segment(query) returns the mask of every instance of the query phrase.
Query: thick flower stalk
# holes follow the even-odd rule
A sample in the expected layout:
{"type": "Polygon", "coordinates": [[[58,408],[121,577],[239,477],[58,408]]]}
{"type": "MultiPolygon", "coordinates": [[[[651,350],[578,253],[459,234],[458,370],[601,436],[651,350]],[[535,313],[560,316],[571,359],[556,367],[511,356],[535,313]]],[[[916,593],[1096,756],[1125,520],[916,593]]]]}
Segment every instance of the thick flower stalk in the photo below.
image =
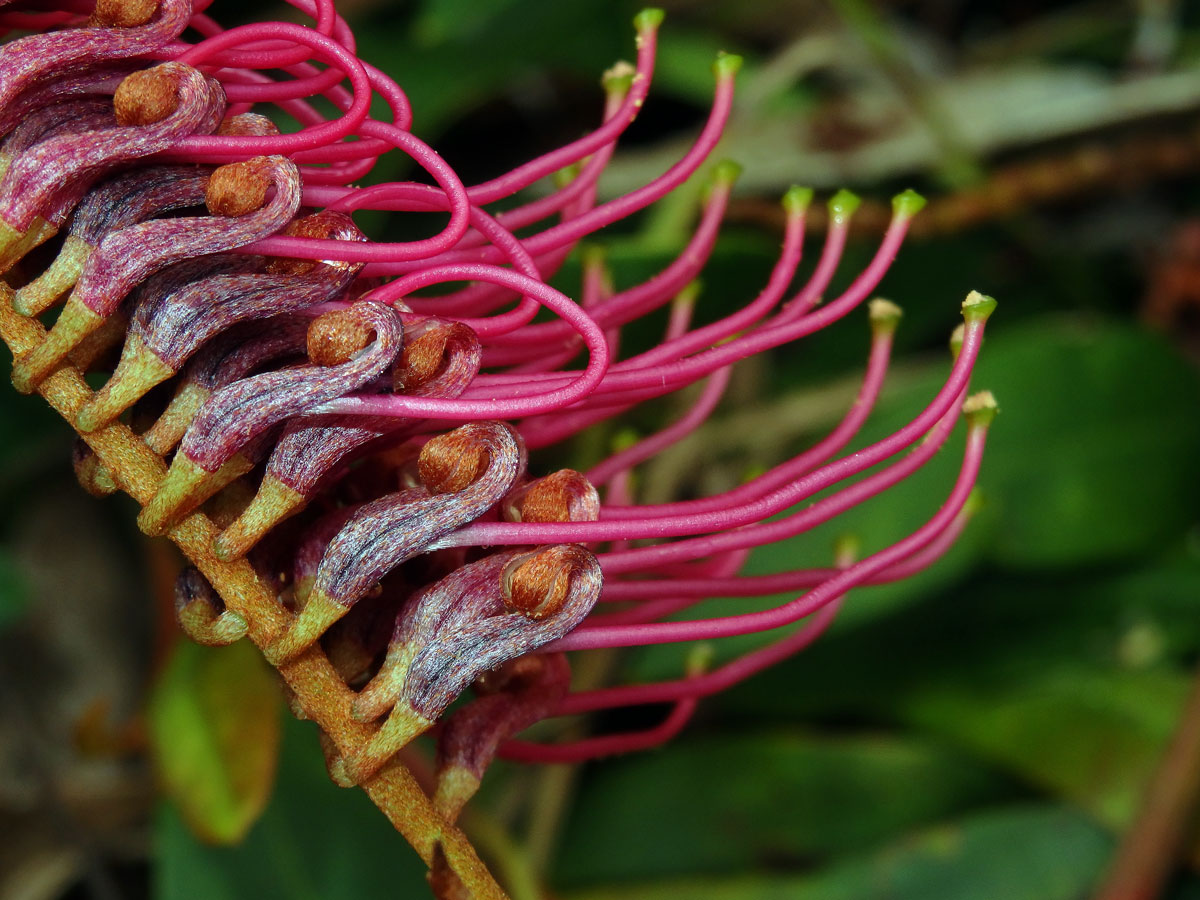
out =
{"type": "Polygon", "coordinates": [[[103,0],[89,13],[72,1],[3,4],[0,28],[33,32],[0,48],[0,332],[14,353],[13,385],[43,394],[83,436],[73,461],[90,492],[128,491],[141,504],[140,527],[175,540],[195,564],[179,578],[177,613],[184,632],[204,644],[251,638],[286,680],[295,711],[321,726],[334,780],[363,786],[431,866],[438,896],[502,896],[453,824],[496,754],[529,761],[575,761],[657,745],[679,732],[701,699],[793,654],[819,636],[853,588],[904,578],[936,562],[964,527],[995,401],[967,390],[994,301],[973,293],[964,302],[944,385],[913,420],[888,437],[848,453],[884,384],[900,308],[874,295],[923,200],[905,191],[872,260],[841,294],[828,296],[858,200],[845,190],[829,199],[829,225],[812,276],[795,285],[812,191],[793,187],[782,199],[787,222],[780,255],[766,283],[716,319],[695,326],[696,283],[712,250],[739,169],[728,161],[704,169],[730,117],[739,58],[718,57],[711,110],[692,147],[668,170],[633,192],[599,203],[597,185],[620,138],[641,109],[653,79],[660,11],[636,17],[636,59],[605,74],[597,128],[580,139],[481,184],[468,185],[416,134],[404,90],[356,55],[353,33],[328,0],[288,0],[314,24],[259,23],[226,30],[190,0],[103,0]],[[807,451],[722,494],[653,505],[637,504],[630,477],[637,467],[699,428],[719,405],[733,366],[747,357],[786,347],[865,307],[870,339],[861,391],[841,423],[807,451]],[[830,566],[749,577],[737,573],[752,548],[801,534],[888,489],[927,463],[965,417],[967,438],[959,475],[932,518],[905,539],[856,559],[846,550],[830,566]],[[600,254],[586,250],[577,301],[547,282],[583,238],[644,209],[706,170],[709,182],[693,235],[677,258],[647,282],[615,292],[600,254]],[[695,665],[672,681],[570,692],[570,655],[582,651],[760,633],[775,639],[714,669],[695,665]],[[584,470],[536,471],[527,455],[692,385],[691,407],[676,421],[584,470]],[[659,727],[556,744],[515,740],[516,733],[542,719],[640,703],[671,706],[659,727]],[[358,210],[446,214],[443,230],[422,240],[388,244],[367,239],[351,219],[358,210]],[[419,790],[399,760],[408,742],[429,731],[439,742],[433,799],[419,790]],[[713,619],[688,612],[706,596],[757,596],[793,592],[783,604],[713,619]],[[431,180],[358,186],[383,154],[406,154],[431,180]],[[623,355],[622,329],[665,309],[668,327],[655,348],[623,355]],[[552,175],[555,188],[531,200],[521,192],[552,175]],[[443,721],[445,710],[467,689],[476,697],[443,721]],[[385,118],[369,116],[372,98],[384,100],[385,118]]]}

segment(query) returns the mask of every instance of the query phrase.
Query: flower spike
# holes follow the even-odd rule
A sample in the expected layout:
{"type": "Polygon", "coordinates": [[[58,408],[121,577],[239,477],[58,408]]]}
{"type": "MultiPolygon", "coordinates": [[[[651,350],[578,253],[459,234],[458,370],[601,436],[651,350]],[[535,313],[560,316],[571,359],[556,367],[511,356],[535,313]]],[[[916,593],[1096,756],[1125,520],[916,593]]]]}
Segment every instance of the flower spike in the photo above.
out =
{"type": "Polygon", "coordinates": [[[362,784],[428,859],[437,896],[502,897],[453,824],[495,755],[531,762],[574,761],[658,745],[676,735],[705,698],[809,646],[857,588],[906,578],[938,561],[968,524],[995,400],[969,388],[994,300],[973,292],[965,301],[944,383],[915,417],[891,434],[849,453],[883,389],[901,309],[874,295],[925,201],[911,190],[894,197],[889,225],[861,274],[835,281],[859,197],[841,190],[828,200],[827,235],[808,281],[794,288],[813,191],[795,186],[782,195],[783,245],[766,281],[734,308],[712,308],[700,288],[739,169],[728,161],[715,164],[689,239],[673,261],[644,283],[615,290],[596,232],[661,200],[707,165],[731,116],[739,56],[718,55],[711,109],[693,144],[665,171],[634,190],[597,202],[598,181],[649,92],[663,12],[649,8],[636,17],[637,60],[605,73],[602,122],[578,140],[471,186],[411,132],[413,112],[401,86],[356,57],[354,35],[328,0],[293,2],[314,24],[262,23],[226,30],[190,0],[98,0],[89,20],[77,1],[0,2],[2,28],[35,32],[0,49],[0,333],[16,354],[13,385],[43,394],[86,439],[72,455],[79,482],[95,495],[127,490],[142,504],[139,526],[177,542],[193,564],[177,583],[177,618],[194,641],[221,645],[249,635],[284,678],[292,711],[317,723],[330,773],[339,784],[362,784]],[[760,412],[729,409],[731,425],[711,423],[740,360],[801,340],[850,315],[867,317],[866,361],[856,398],[839,422],[809,448],[715,494],[697,477],[680,500],[638,470],[674,444],[713,439],[712,453],[741,450],[760,412]],[[968,431],[958,475],[939,507],[912,533],[886,548],[839,549],[833,564],[768,574],[740,573],[752,549],[828,523],[917,472],[938,454],[963,418],[968,431]],[[567,652],[677,641],[695,641],[685,677],[571,693],[567,652]],[[551,744],[511,739],[538,719],[643,703],[671,704],[654,727],[551,744]],[[398,751],[440,719],[469,686],[476,696],[441,724],[433,797],[418,789],[398,751]],[[361,212],[442,217],[433,237],[388,243],[368,240],[349,217],[361,212]],[[562,459],[562,442],[611,419],[604,436],[578,445],[613,449],[580,471],[528,471],[527,447],[562,459]],[[694,385],[676,417],[631,437],[618,416],[694,385]],[[708,641],[798,624],[781,638],[713,668],[708,641]],[[384,153],[405,153],[429,178],[357,187],[384,153]],[[790,599],[705,619],[696,606],[710,596],[757,597],[782,592],[790,599]],[[585,238],[577,297],[552,280],[585,238]],[[655,346],[629,351],[633,331],[662,336],[655,346]],[[546,178],[552,189],[525,203],[514,196],[546,178]],[[282,114],[300,126],[286,135],[272,122],[282,114]],[[177,40],[189,23],[200,42],[177,40]],[[34,317],[55,312],[49,332],[34,317]]]}

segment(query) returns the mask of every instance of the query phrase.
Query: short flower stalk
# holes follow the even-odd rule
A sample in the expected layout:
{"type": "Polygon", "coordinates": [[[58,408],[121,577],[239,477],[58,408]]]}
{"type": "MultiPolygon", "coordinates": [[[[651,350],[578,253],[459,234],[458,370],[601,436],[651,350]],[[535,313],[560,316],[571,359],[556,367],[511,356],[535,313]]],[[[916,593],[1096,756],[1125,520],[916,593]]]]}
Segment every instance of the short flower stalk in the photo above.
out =
{"type": "Polygon", "coordinates": [[[968,388],[994,301],[974,292],[965,300],[945,383],[911,421],[884,439],[847,453],[872,411],[886,377],[901,308],[874,295],[923,200],[910,190],[894,198],[892,220],[872,260],[841,294],[828,296],[858,199],[845,190],[828,199],[830,225],[811,277],[796,285],[812,191],[795,186],[782,197],[786,223],[781,252],[766,282],[743,304],[697,326],[692,315],[706,301],[698,286],[740,169],[727,161],[713,166],[694,233],[677,258],[647,282],[615,292],[601,253],[585,247],[578,301],[548,283],[582,239],[655,203],[703,170],[731,114],[739,58],[718,57],[711,110],[692,147],[666,172],[631,193],[598,203],[597,182],[651,87],[661,12],[648,9],[635,19],[637,58],[606,73],[594,132],[482,184],[468,185],[415,133],[404,90],[356,55],[353,33],[328,0],[289,0],[314,27],[269,22],[226,30],[187,0],[101,0],[90,16],[52,2],[0,7],[0,27],[35,31],[0,48],[0,331],[12,352],[15,389],[42,394],[81,436],[73,461],[82,484],[99,496],[121,489],[139,502],[142,531],[171,538],[192,561],[177,583],[177,622],[190,639],[215,646],[249,637],[286,682],[294,711],[321,727],[333,780],[364,789],[427,862],[436,896],[504,896],[454,823],[497,755],[530,762],[573,762],[660,745],[682,730],[700,700],[802,650],[827,628],[852,589],[908,577],[935,563],[965,527],[996,401],[968,388]],[[841,422],[810,449],[719,495],[640,505],[630,486],[635,469],[696,430],[718,409],[737,362],[787,346],[865,308],[870,340],[861,391],[841,422]],[[832,566],[761,575],[738,574],[749,551],[823,525],[905,479],[937,454],[962,418],[968,434],[959,473],[933,517],[901,542],[863,554],[842,545],[832,566]],[[571,658],[576,652],[737,636],[778,631],[775,640],[717,667],[698,659],[675,680],[571,692],[571,658]],[[585,470],[542,471],[529,455],[693,385],[692,403],[675,422],[623,445],[585,470]],[[545,719],[643,703],[669,706],[660,726],[555,744],[517,739],[519,732],[545,719]],[[360,210],[449,214],[439,234],[401,244],[372,241],[352,221],[360,210]],[[401,763],[402,750],[427,732],[437,740],[436,784],[428,797],[401,763]],[[405,153],[432,181],[356,186],[386,153],[405,153]],[[708,596],[753,597],[794,592],[776,607],[705,619],[692,608],[708,596]],[[656,347],[623,354],[622,329],[661,310],[669,323],[656,347]],[[554,189],[530,201],[520,192],[553,175],[554,189]],[[263,113],[273,110],[298,123],[284,134],[263,113]],[[372,98],[382,98],[389,114],[371,118],[372,98]]]}

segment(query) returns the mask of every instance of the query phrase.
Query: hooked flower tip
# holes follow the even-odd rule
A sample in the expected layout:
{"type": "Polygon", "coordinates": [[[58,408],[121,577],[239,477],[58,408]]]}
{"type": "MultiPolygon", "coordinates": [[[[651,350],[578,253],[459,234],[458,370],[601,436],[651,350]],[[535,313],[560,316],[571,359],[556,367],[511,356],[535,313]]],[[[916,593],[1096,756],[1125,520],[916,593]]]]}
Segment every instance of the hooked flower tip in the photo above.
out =
{"type": "Polygon", "coordinates": [[[548,618],[562,609],[568,597],[575,567],[569,559],[563,559],[566,546],[553,546],[516,557],[507,566],[501,576],[502,597],[505,608],[528,618],[538,620],[548,618]]]}
{"type": "Polygon", "coordinates": [[[463,490],[476,480],[487,468],[490,462],[490,454],[484,444],[476,439],[470,426],[464,426],[451,432],[439,435],[428,441],[423,447],[418,458],[418,473],[425,487],[433,494],[455,493],[463,490]]]}
{"type": "Polygon", "coordinates": [[[210,177],[205,192],[205,203],[211,214],[227,217],[238,217],[261,208],[265,202],[269,181],[261,164],[263,158],[259,158],[227,164],[216,169],[210,177]]]}
{"type": "Polygon", "coordinates": [[[991,391],[985,390],[972,395],[966,399],[963,405],[963,412],[968,420],[968,424],[972,427],[987,427],[993,421],[999,410],[995,397],[991,391]]]}
{"type": "Polygon", "coordinates": [[[180,64],[168,64],[134,72],[123,79],[113,96],[113,107],[117,123],[123,126],[147,126],[163,120],[177,109],[179,102],[178,81],[169,67],[180,64]]]}

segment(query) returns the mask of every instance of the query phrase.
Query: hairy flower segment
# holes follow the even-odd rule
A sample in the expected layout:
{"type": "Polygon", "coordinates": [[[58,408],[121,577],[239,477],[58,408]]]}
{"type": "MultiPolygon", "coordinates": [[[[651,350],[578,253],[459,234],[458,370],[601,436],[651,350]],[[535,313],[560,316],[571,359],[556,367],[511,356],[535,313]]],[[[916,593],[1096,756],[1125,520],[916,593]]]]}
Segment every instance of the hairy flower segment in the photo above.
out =
{"type": "MultiPolygon", "coordinates": [[[[858,200],[844,190],[829,200],[829,229],[811,277],[795,285],[812,191],[795,187],[782,198],[787,224],[779,260],[756,296],[719,319],[694,327],[695,282],[712,251],[738,170],[731,162],[715,166],[693,236],[677,258],[646,283],[615,292],[599,254],[586,251],[578,301],[547,283],[581,239],[658,201],[702,170],[730,117],[739,58],[718,57],[711,110],[693,145],[667,172],[628,194],[598,203],[597,181],[651,88],[661,11],[647,10],[635,18],[637,58],[606,73],[601,119],[592,133],[482,184],[468,185],[415,134],[405,92],[356,55],[353,34],[328,0],[289,0],[314,27],[268,22],[225,30],[190,0],[103,0],[89,18],[74,1],[17,2],[0,8],[0,28],[36,31],[0,47],[0,257],[6,302],[20,317],[55,316],[47,336],[15,360],[13,384],[31,392],[72,366],[103,385],[70,415],[86,441],[127,426],[170,465],[138,518],[147,533],[180,535],[203,516],[217,527],[205,558],[248,562],[278,602],[277,622],[258,631],[244,604],[191,568],[179,579],[179,622],[194,640],[222,644],[250,634],[280,670],[311,654],[325,654],[354,696],[348,716],[374,732],[353,754],[332,753],[331,773],[342,784],[370,782],[413,737],[433,728],[440,739],[436,807],[453,821],[496,754],[532,761],[570,761],[660,744],[682,728],[699,700],[797,652],[827,628],[850,589],[907,577],[935,562],[963,529],[995,402],[967,392],[993,300],[969,295],[945,383],[919,415],[889,437],[848,454],[884,383],[900,308],[873,296],[923,200],[903,192],[874,258],[840,295],[827,296],[858,200]],[[631,495],[631,471],[699,427],[718,405],[736,362],[806,337],[866,305],[871,348],[859,396],[839,425],[807,451],[721,495],[643,506],[631,495]],[[903,540],[858,559],[845,549],[832,566],[756,576],[737,574],[749,550],[823,524],[906,478],[934,456],[963,416],[968,437],[959,475],[934,517],[903,540]],[[777,631],[780,637],[713,670],[698,663],[676,680],[571,693],[567,652],[777,631]],[[693,405],[680,419],[581,472],[531,472],[527,454],[694,384],[693,405]],[[539,719],[632,704],[672,704],[660,727],[552,745],[515,741],[512,735],[539,719]],[[357,210],[449,214],[439,234],[402,244],[371,241],[351,221],[357,210]],[[704,598],[796,592],[785,604],[714,619],[687,614],[704,598]],[[385,153],[405,153],[433,183],[395,182],[356,188],[385,153]],[[652,350],[623,356],[621,330],[657,310],[669,310],[667,332],[652,350]],[[488,208],[557,173],[557,189],[496,213],[488,208]],[[451,703],[472,684],[476,698],[434,727],[451,703]],[[368,115],[373,98],[390,111],[382,120],[368,115]]],[[[75,465],[88,490],[103,494],[130,483],[121,460],[80,446],[75,465]]]]}

